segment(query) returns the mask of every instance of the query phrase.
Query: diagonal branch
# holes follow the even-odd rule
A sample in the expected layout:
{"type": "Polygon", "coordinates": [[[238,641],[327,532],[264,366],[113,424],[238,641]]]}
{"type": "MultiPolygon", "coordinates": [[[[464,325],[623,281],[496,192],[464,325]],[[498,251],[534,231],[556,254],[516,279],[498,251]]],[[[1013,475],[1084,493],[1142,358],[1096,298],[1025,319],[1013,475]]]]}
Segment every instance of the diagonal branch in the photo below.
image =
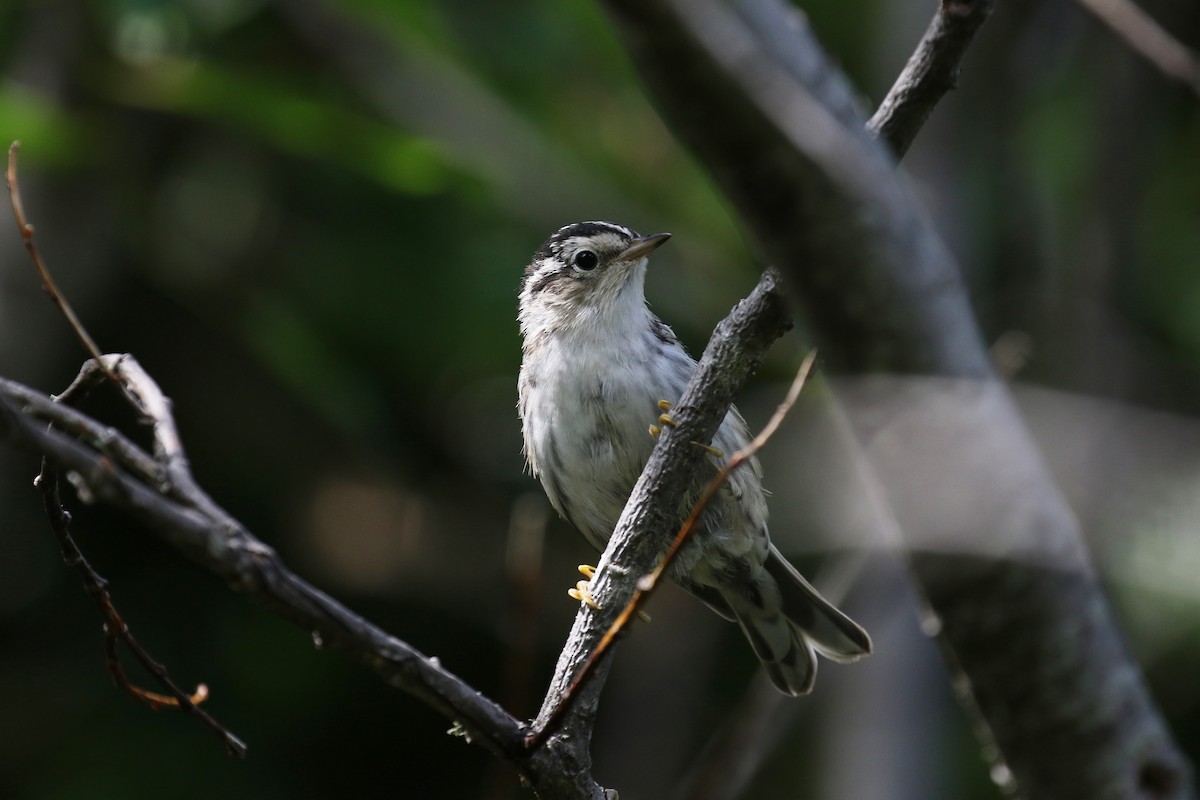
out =
{"type": "Polygon", "coordinates": [[[1062,797],[1141,796],[1160,798],[1192,798],[1189,765],[1170,735],[1125,646],[1082,541],[1078,523],[1049,475],[1003,384],[995,379],[956,265],[895,174],[893,160],[866,131],[848,83],[821,51],[797,11],[777,0],[745,0],[727,5],[709,0],[608,0],[607,4],[646,83],[668,121],[711,172],[768,258],[786,275],[822,348],[835,366],[854,373],[902,373],[941,376],[942,380],[873,382],[865,384],[863,414],[851,417],[906,538],[910,562],[962,686],[964,703],[976,716],[993,768],[1030,796],[1062,797]],[[929,473],[914,475],[905,458],[935,436],[943,449],[929,473]],[[887,436],[877,436],[879,419],[888,420],[887,436]]]}
{"type": "Polygon", "coordinates": [[[199,706],[208,696],[207,687],[201,683],[191,695],[180,689],[169,677],[164,667],[153,659],[134,636],[116,608],[105,580],[97,573],[78,548],[69,530],[70,515],[63,507],[60,497],[58,467],[48,459],[43,458],[42,469],[34,483],[43,495],[43,503],[53,531],[59,543],[66,564],[76,569],[82,578],[85,590],[91,595],[105,619],[104,634],[106,661],[111,675],[119,687],[136,699],[154,708],[170,707],[179,708],[194,716],[221,737],[231,756],[244,757],[247,747],[240,739],[199,706]],[[169,694],[164,695],[135,686],[126,676],[119,657],[118,644],[123,644],[169,694]]]}
{"type": "Polygon", "coordinates": [[[25,248],[36,269],[41,280],[43,289],[61,311],[84,348],[93,359],[100,358],[100,352],[95,342],[85,329],[64,295],[59,289],[40,254],[34,239],[34,226],[27,221],[20,192],[17,173],[17,156],[20,146],[20,141],[13,141],[9,147],[6,174],[6,183],[9,190],[11,207],[25,248]]]}
{"type": "Polygon", "coordinates": [[[935,106],[949,90],[957,88],[959,65],[976,33],[991,13],[993,0],[942,0],[934,17],[915,51],[885,98],[867,124],[868,129],[887,143],[897,159],[902,158],[935,106]]]}
{"type": "MultiPolygon", "coordinates": [[[[431,658],[374,625],[294,574],[271,549],[201,493],[193,493],[190,473],[182,483],[175,483],[187,470],[147,483],[153,460],[121,434],[23,385],[0,377],[0,440],[43,455],[61,470],[74,473],[79,483],[98,500],[123,510],[146,525],[147,529],[246,595],[373,670],[385,683],[413,695],[457,723],[466,735],[514,766],[543,796],[595,800],[604,796],[588,775],[571,767],[568,753],[553,744],[531,752],[525,748],[525,726],[431,658]]],[[[165,447],[174,428],[166,399],[130,356],[105,356],[104,366],[89,365],[84,373],[102,374],[106,365],[139,399],[161,398],[164,403],[146,402],[147,411],[165,415],[154,420],[165,447]]]]}
{"type": "Polygon", "coordinates": [[[931,234],[919,206],[894,175],[894,162],[868,131],[853,88],[824,55],[800,13],[776,0],[748,0],[728,6],[713,0],[608,0],[608,6],[644,79],[668,121],[710,171],[762,249],[763,255],[781,270],[804,301],[807,320],[823,339],[821,350],[831,362],[859,370],[882,369],[983,378],[992,375],[989,361],[956,267],[943,243],[931,234]]]}

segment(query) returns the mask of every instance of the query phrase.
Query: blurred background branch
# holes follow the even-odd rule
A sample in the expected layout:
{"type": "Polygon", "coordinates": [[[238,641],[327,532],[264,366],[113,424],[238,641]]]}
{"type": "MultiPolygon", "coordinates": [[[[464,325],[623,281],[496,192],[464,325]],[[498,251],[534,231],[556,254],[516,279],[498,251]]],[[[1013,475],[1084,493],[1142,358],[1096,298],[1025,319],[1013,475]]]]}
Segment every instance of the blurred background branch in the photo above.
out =
{"type": "Polygon", "coordinates": [[[821,53],[803,18],[779,0],[750,0],[727,7],[710,0],[668,0],[632,3],[610,0],[610,6],[638,66],[674,129],[706,165],[807,309],[813,332],[836,366],[850,373],[915,373],[954,379],[946,381],[871,378],[854,395],[848,417],[899,523],[910,565],[930,608],[962,701],[977,717],[979,736],[999,781],[1030,797],[1122,796],[1131,789],[1150,797],[1193,797],[1190,765],[1171,737],[1128,652],[1093,569],[1077,521],[1042,463],[1002,383],[994,376],[956,264],[892,172],[892,164],[850,109],[851,88],[821,53]],[[905,467],[912,451],[936,447],[942,464],[914,481],[905,467]],[[950,540],[961,546],[949,554],[942,545],[950,540]]]}
{"type": "Polygon", "coordinates": [[[1140,7],[1129,0],[1079,0],[1080,4],[1102,21],[1131,48],[1166,75],[1181,82],[1200,98],[1200,61],[1194,52],[1171,35],[1140,7]]]}

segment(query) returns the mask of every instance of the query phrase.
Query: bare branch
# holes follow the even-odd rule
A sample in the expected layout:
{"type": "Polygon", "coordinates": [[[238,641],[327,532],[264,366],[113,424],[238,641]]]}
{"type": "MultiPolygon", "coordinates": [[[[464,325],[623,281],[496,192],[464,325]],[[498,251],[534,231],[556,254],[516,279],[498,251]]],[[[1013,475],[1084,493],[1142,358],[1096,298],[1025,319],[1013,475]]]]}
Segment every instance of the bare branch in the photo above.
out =
{"type": "Polygon", "coordinates": [[[20,141],[13,141],[9,147],[6,179],[14,216],[25,247],[42,281],[42,288],[56,304],[92,359],[100,359],[99,349],[78,318],[57,285],[41,257],[34,241],[34,227],[28,223],[24,210],[17,177],[17,154],[20,147],[20,141]]]}
{"type": "MultiPolygon", "coordinates": [[[[207,495],[194,480],[173,415],[170,402],[157,384],[132,356],[127,354],[111,354],[102,356],[99,362],[92,360],[85,363],[77,377],[59,399],[71,397],[95,385],[104,377],[111,377],[122,390],[124,396],[152,427],[154,448],[155,475],[163,490],[225,526],[237,526],[236,522],[207,495]]],[[[131,444],[122,447],[122,452],[130,452],[131,444]]]]}
{"type": "Polygon", "coordinates": [[[69,531],[70,514],[62,507],[59,490],[58,467],[43,457],[42,469],[35,483],[42,495],[45,509],[52,529],[58,539],[65,563],[80,574],[85,589],[96,603],[105,620],[104,635],[106,662],[116,684],[136,699],[154,708],[169,707],[179,708],[196,717],[221,737],[231,755],[241,758],[246,754],[246,744],[199,706],[208,696],[207,687],[201,683],[191,695],[178,688],[168,676],[164,667],[150,656],[134,636],[114,605],[107,583],[94,569],[80,551],[69,531]],[[143,689],[129,681],[120,663],[117,644],[124,644],[135,657],[170,694],[165,695],[143,689]]]}
{"type": "MultiPolygon", "coordinates": [[[[0,377],[0,439],[43,455],[59,468],[76,474],[80,483],[99,500],[129,513],[157,536],[256,601],[372,669],[385,683],[415,696],[458,724],[467,736],[513,765],[543,797],[600,799],[606,793],[570,762],[571,753],[553,743],[532,752],[525,748],[525,726],[431,658],[367,621],[291,572],[274,551],[256,538],[202,493],[193,493],[191,477],[180,457],[172,460],[180,472],[147,485],[147,472],[155,474],[154,461],[119,433],[18,383],[0,377]]],[[[155,421],[161,451],[178,455],[183,451],[169,443],[174,426],[165,396],[130,356],[105,356],[105,361],[125,386],[134,388],[148,410],[161,415],[155,421]]],[[[101,375],[102,368],[92,364],[84,369],[101,375]]]]}
{"type": "Polygon", "coordinates": [[[949,90],[957,88],[959,65],[976,33],[990,14],[993,4],[991,0],[942,0],[934,17],[915,51],[885,98],[867,124],[868,130],[888,144],[897,159],[902,158],[935,106],[949,90]]]}
{"type": "Polygon", "coordinates": [[[863,441],[906,538],[911,566],[929,602],[970,710],[974,710],[996,775],[1007,775],[1027,795],[1054,797],[1143,796],[1159,798],[1192,798],[1189,764],[1175,744],[1127,652],[1085,549],[1077,521],[1053,483],[1003,385],[994,376],[956,265],[894,172],[894,162],[865,130],[847,81],[824,56],[799,14],[778,0],[608,0],[607,5],[661,111],[710,171],[766,254],[788,277],[814,334],[834,365],[852,372],[918,373],[953,378],[917,389],[903,382],[868,382],[852,426],[863,441]],[[904,455],[936,434],[946,450],[935,475],[904,470],[904,455]],[[969,541],[975,555],[964,557],[930,546],[944,536],[969,541]],[[881,419],[887,420],[888,436],[874,438],[881,419]],[[937,513],[928,521],[919,511],[930,506],[937,513]],[[945,425],[951,407],[958,425],[945,425]]]}
{"type": "Polygon", "coordinates": [[[991,368],[956,267],[942,242],[930,233],[918,205],[894,176],[894,162],[867,130],[852,87],[821,52],[801,14],[776,0],[746,0],[729,7],[713,0],[607,0],[633,58],[674,130],[708,167],[771,263],[776,263],[806,305],[806,317],[822,337],[821,350],[831,363],[854,368],[990,377],[991,368]]]}

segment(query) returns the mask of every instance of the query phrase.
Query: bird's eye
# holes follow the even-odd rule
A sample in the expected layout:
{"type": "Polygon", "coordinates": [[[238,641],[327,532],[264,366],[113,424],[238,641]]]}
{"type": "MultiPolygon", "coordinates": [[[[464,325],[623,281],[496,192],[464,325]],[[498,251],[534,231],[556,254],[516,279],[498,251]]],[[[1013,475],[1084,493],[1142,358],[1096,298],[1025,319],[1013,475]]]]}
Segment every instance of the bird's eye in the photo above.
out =
{"type": "Polygon", "coordinates": [[[595,268],[598,264],[598,258],[596,254],[589,250],[582,250],[574,255],[572,262],[573,266],[582,271],[589,271],[595,268]]]}

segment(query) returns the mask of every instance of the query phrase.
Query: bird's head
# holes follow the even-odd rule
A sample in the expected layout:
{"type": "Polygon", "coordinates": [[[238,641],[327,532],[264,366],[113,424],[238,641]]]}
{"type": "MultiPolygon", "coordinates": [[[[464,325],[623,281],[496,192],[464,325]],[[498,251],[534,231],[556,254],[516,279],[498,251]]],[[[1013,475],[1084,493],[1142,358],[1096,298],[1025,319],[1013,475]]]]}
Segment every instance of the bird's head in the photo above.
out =
{"type": "Polygon", "coordinates": [[[559,229],[542,244],[525,271],[520,294],[520,317],[523,334],[585,325],[644,309],[644,276],[650,253],[670,238],[670,233],[658,233],[643,237],[627,227],[609,222],[592,221],[571,224],[559,229]]]}

